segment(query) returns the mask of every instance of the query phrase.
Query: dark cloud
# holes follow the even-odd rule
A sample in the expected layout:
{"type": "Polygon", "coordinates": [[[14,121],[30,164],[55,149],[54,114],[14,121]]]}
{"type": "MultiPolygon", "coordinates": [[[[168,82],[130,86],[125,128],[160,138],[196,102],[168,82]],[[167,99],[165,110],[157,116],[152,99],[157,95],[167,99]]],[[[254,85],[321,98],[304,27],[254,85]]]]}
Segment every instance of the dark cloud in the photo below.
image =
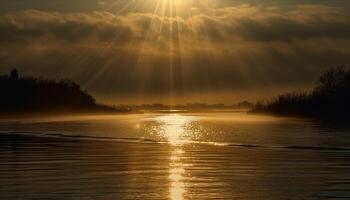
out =
{"type": "Polygon", "coordinates": [[[190,17],[167,17],[146,13],[132,13],[119,15],[108,12],[80,12],[68,13],[31,10],[9,13],[0,15],[0,55],[1,71],[5,71],[14,66],[18,67],[23,73],[43,76],[72,78],[82,84],[102,99],[115,96],[120,98],[142,94],[158,96],[172,94],[185,95],[191,94],[256,90],[256,88],[275,88],[308,87],[325,68],[331,65],[350,64],[350,16],[345,10],[328,6],[314,5],[296,6],[288,9],[277,7],[266,7],[246,5],[216,8],[214,12],[201,7],[194,9],[194,15],[190,17]]]}

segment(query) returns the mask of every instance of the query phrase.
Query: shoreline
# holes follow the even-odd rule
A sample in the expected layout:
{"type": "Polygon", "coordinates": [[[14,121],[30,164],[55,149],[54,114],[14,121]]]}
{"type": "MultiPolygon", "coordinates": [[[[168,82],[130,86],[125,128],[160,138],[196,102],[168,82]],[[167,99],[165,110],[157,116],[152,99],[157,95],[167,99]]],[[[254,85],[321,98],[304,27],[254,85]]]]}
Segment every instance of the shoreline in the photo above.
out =
{"type": "Polygon", "coordinates": [[[100,111],[72,111],[68,112],[63,111],[61,112],[53,111],[47,111],[43,112],[8,112],[0,113],[0,119],[9,118],[9,117],[14,118],[14,117],[19,118],[38,117],[59,117],[72,116],[91,115],[120,115],[139,114],[143,114],[143,112],[139,111],[112,111],[108,112],[100,111]]]}

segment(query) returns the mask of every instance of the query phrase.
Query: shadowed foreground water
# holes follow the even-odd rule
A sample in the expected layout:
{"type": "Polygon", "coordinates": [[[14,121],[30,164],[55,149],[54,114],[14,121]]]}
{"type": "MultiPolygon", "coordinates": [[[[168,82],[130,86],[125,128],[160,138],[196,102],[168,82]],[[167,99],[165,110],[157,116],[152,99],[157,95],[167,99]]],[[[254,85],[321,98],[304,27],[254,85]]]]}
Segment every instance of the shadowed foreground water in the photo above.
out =
{"type": "Polygon", "coordinates": [[[350,199],[350,133],[348,128],[322,124],[311,121],[265,117],[248,116],[243,113],[210,113],[212,114],[160,115],[156,114],[113,116],[100,116],[36,119],[5,120],[0,123],[2,133],[0,145],[0,199],[350,199]]]}

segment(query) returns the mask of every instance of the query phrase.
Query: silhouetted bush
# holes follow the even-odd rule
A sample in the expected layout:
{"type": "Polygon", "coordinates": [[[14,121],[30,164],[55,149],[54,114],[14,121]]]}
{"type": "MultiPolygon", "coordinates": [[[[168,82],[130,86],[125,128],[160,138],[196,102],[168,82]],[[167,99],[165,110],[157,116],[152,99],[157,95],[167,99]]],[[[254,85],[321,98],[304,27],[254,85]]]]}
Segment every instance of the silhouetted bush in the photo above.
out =
{"type": "Polygon", "coordinates": [[[97,105],[95,99],[85,91],[81,90],[80,86],[76,83],[70,80],[61,80],[39,79],[31,77],[19,77],[17,70],[11,70],[10,76],[0,76],[0,90],[1,94],[0,103],[0,111],[5,112],[39,111],[81,111],[85,110],[92,111],[115,111],[115,109],[107,106],[97,105]]]}
{"type": "Polygon", "coordinates": [[[259,103],[250,111],[253,113],[268,113],[280,115],[299,116],[305,116],[321,118],[334,119],[336,120],[341,119],[348,120],[349,116],[350,108],[350,70],[345,70],[347,69],[339,67],[337,68],[331,68],[320,77],[314,89],[309,93],[289,93],[277,96],[270,101],[264,104],[259,103]]]}

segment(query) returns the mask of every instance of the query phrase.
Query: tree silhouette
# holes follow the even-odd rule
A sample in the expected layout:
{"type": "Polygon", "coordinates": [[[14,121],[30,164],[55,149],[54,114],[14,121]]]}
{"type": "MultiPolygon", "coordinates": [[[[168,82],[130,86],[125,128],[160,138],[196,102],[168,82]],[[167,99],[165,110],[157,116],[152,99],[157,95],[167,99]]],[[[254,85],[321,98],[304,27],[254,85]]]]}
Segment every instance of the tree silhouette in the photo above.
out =
{"type": "Polygon", "coordinates": [[[57,111],[61,112],[66,111],[68,112],[73,111],[90,111],[97,112],[104,111],[108,112],[117,110],[111,107],[96,104],[95,99],[86,91],[81,90],[80,85],[70,80],[39,79],[32,77],[20,77],[17,70],[13,69],[10,73],[10,76],[0,76],[0,89],[1,93],[0,104],[0,112],[36,112],[57,111]]]}
{"type": "Polygon", "coordinates": [[[343,90],[348,86],[349,76],[349,72],[347,71],[342,67],[338,67],[336,68],[332,68],[326,72],[322,75],[321,76],[318,81],[315,90],[315,92],[323,95],[328,95],[335,94],[340,91],[338,90],[343,90]]]}
{"type": "Polygon", "coordinates": [[[11,70],[10,74],[10,78],[14,80],[17,80],[19,77],[17,69],[12,69],[14,70],[11,70]]]}
{"type": "Polygon", "coordinates": [[[254,113],[268,113],[280,115],[307,116],[327,119],[330,120],[350,120],[349,116],[350,110],[350,70],[348,70],[343,67],[337,67],[330,69],[320,76],[314,89],[309,93],[290,93],[279,95],[266,103],[257,105],[250,111],[254,113]]]}

